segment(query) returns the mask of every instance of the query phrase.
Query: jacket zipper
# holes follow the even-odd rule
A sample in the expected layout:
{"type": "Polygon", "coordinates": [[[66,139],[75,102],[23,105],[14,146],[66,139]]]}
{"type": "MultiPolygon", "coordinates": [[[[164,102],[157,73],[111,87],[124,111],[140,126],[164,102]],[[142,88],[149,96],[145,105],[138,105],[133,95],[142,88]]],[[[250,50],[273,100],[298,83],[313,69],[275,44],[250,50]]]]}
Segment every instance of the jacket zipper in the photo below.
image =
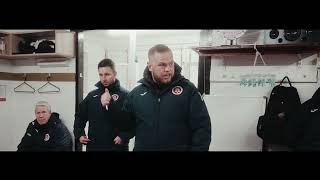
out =
{"type": "Polygon", "coordinates": [[[157,99],[158,103],[157,104],[157,110],[158,110],[157,114],[156,129],[155,127],[156,131],[156,134],[155,139],[156,137],[155,146],[156,147],[160,146],[159,145],[159,141],[160,143],[159,138],[159,129],[160,113],[160,103],[161,101],[160,96],[158,93],[157,99]]]}

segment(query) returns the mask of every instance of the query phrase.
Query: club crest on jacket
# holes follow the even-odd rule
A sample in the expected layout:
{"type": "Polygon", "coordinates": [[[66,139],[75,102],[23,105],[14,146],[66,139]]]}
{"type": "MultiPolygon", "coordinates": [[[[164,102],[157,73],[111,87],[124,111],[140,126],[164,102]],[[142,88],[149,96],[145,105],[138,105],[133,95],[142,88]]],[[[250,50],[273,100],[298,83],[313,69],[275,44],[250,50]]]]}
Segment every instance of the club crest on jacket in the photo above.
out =
{"type": "Polygon", "coordinates": [[[113,94],[112,97],[114,101],[117,101],[119,97],[119,95],[117,94],[113,94]]]}
{"type": "Polygon", "coordinates": [[[44,141],[48,141],[50,139],[50,135],[48,133],[46,134],[45,135],[44,141]]]}
{"type": "Polygon", "coordinates": [[[175,95],[179,95],[183,92],[183,88],[180,86],[176,86],[172,89],[172,93],[175,95]]]}

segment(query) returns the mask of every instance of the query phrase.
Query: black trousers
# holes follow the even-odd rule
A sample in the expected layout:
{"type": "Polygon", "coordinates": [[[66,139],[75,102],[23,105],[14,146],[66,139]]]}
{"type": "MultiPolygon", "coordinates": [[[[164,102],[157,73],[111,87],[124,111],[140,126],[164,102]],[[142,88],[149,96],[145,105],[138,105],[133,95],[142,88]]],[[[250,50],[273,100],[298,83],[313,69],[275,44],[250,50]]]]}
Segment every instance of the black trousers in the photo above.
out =
{"type": "Polygon", "coordinates": [[[105,151],[122,152],[128,152],[129,150],[128,144],[119,145],[115,145],[115,144],[107,146],[103,145],[100,145],[88,144],[86,148],[86,151],[90,152],[93,151],[105,151]]]}

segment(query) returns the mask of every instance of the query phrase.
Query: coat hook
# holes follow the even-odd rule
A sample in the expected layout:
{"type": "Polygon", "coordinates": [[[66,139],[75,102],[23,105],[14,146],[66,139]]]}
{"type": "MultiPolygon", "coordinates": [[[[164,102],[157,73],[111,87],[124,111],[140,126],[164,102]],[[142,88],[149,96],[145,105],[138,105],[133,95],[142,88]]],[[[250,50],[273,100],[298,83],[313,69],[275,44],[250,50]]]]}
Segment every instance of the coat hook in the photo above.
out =
{"type": "Polygon", "coordinates": [[[299,54],[297,54],[298,60],[301,61],[302,60],[302,56],[299,52],[299,54]]]}
{"type": "Polygon", "coordinates": [[[25,72],[23,76],[24,77],[24,81],[26,81],[27,77],[27,74],[25,72]]]}

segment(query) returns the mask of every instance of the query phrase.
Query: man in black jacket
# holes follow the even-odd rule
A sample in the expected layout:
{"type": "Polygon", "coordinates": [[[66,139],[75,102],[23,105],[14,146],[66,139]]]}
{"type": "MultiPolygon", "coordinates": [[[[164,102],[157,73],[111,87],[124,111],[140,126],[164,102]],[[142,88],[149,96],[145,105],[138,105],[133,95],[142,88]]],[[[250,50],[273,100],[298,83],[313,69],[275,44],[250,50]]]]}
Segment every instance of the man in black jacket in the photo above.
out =
{"type": "Polygon", "coordinates": [[[18,146],[18,151],[72,151],[73,145],[72,138],[70,133],[65,125],[61,121],[59,118],[59,114],[55,112],[51,113],[51,108],[49,104],[45,101],[41,101],[36,104],[35,110],[36,120],[32,121],[28,126],[26,132],[18,146]]]}
{"type": "Polygon", "coordinates": [[[149,50],[148,57],[149,59],[147,67],[144,72],[144,77],[139,81],[141,84],[132,90],[128,95],[123,107],[123,110],[129,114],[130,120],[135,123],[135,127],[131,131],[120,135],[121,139],[129,139],[135,136],[135,140],[134,151],[208,151],[211,140],[211,124],[209,115],[204,101],[201,95],[195,86],[181,75],[181,67],[174,63],[172,52],[167,46],[159,44],[153,47],[149,50]]]}
{"type": "Polygon", "coordinates": [[[75,139],[81,143],[87,145],[86,151],[128,151],[128,141],[123,140],[118,136],[122,130],[124,130],[126,124],[124,123],[125,119],[124,115],[121,111],[124,99],[128,93],[125,89],[121,87],[118,79],[116,79],[116,72],[114,62],[110,59],[104,59],[98,63],[98,70],[100,81],[95,85],[98,89],[91,91],[79,105],[79,109],[75,116],[74,131],[75,139]],[[88,136],[86,134],[84,128],[89,121],[88,136]]]}

